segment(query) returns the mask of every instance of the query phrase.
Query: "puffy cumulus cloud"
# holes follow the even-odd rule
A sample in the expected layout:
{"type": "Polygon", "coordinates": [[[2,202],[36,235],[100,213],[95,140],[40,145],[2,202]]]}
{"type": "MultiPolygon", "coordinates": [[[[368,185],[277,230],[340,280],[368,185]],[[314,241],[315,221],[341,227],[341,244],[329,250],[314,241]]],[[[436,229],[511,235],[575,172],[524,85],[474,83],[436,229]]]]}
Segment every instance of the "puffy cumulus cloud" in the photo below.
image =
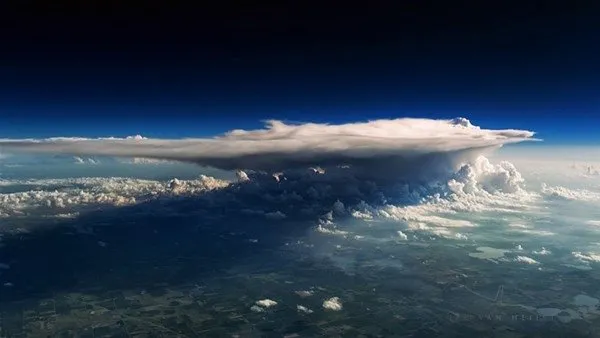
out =
{"type": "Polygon", "coordinates": [[[404,200],[412,203],[398,203],[388,194],[380,200],[380,204],[367,203],[363,202],[345,208],[352,217],[368,221],[384,219],[397,222],[406,226],[408,230],[429,232],[438,236],[455,239],[467,239],[459,230],[473,228],[478,226],[468,215],[474,212],[486,212],[515,214],[532,211],[540,207],[533,203],[539,199],[539,195],[524,190],[524,181],[519,172],[509,163],[504,162],[493,166],[486,157],[480,157],[470,163],[465,165],[461,168],[445,182],[430,183],[414,187],[407,185],[394,186],[393,191],[403,196],[404,200]]]}
{"type": "Polygon", "coordinates": [[[491,193],[495,192],[514,193],[521,191],[524,180],[513,164],[504,161],[497,165],[491,164],[488,158],[480,157],[470,165],[463,166],[458,172],[455,179],[449,182],[452,191],[456,193],[472,193],[481,191],[491,193]]]}
{"type": "Polygon", "coordinates": [[[441,120],[402,118],[336,125],[309,123],[293,125],[277,121],[268,121],[265,129],[255,130],[233,130],[223,135],[208,139],[147,139],[142,137],[86,139],[82,138],[54,138],[42,139],[0,140],[0,147],[9,152],[56,153],[77,156],[108,156],[142,158],[190,162],[221,169],[232,170],[238,169],[262,171],[272,173],[301,168],[319,168],[316,173],[344,166],[350,166],[355,174],[380,178],[428,179],[455,169],[461,164],[490,149],[496,148],[504,144],[531,140],[534,132],[519,130],[489,130],[473,126],[467,119],[441,120]]]}
{"type": "Polygon", "coordinates": [[[322,305],[324,309],[334,311],[338,311],[342,310],[343,306],[341,301],[339,297],[333,297],[324,301],[322,305]]]}
{"type": "Polygon", "coordinates": [[[529,257],[525,256],[518,256],[513,260],[516,262],[527,264],[531,264],[532,265],[536,264],[540,264],[539,262],[529,257]]]}
{"type": "Polygon", "coordinates": [[[278,303],[275,301],[268,299],[264,299],[262,300],[256,301],[255,305],[265,308],[269,308],[277,305],[278,303]]]}

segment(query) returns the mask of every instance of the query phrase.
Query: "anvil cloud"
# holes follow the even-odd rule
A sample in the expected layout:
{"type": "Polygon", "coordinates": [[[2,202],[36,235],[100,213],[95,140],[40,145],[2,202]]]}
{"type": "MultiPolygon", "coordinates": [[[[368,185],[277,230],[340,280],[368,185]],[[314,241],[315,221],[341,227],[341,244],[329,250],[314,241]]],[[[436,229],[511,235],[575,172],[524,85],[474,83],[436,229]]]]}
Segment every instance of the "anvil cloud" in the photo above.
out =
{"type": "Polygon", "coordinates": [[[0,139],[0,147],[6,152],[20,152],[66,154],[77,156],[110,156],[143,158],[189,162],[216,168],[230,170],[240,169],[273,172],[317,166],[324,168],[336,168],[342,166],[351,166],[356,172],[379,177],[393,175],[397,177],[421,178],[443,169],[456,169],[459,164],[488,150],[510,143],[532,140],[534,132],[521,130],[489,130],[473,126],[467,119],[439,120],[402,118],[336,125],[310,123],[294,125],[275,120],[267,121],[266,128],[257,130],[234,130],[218,137],[201,139],[148,139],[140,136],[123,138],[98,138],[0,139]]]}

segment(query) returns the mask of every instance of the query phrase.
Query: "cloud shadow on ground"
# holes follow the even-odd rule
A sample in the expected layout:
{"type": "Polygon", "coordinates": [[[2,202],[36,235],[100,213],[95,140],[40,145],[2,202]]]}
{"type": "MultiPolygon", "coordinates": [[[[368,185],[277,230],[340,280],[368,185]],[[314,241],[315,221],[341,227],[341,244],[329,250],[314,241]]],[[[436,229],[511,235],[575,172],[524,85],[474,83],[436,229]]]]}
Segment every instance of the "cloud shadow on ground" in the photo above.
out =
{"type": "Polygon", "coordinates": [[[154,199],[131,206],[113,207],[82,213],[77,217],[39,228],[29,233],[6,235],[0,248],[1,261],[11,267],[0,271],[0,282],[12,284],[0,288],[0,299],[5,302],[47,297],[63,291],[92,293],[110,290],[150,290],[172,285],[195,283],[203,278],[217,275],[247,259],[272,264],[279,258],[275,250],[305,234],[308,229],[317,225],[319,218],[330,210],[340,195],[342,201],[350,204],[359,202],[364,196],[355,189],[344,191],[324,183],[320,189],[291,182],[284,190],[278,183],[264,186],[234,184],[226,188],[206,192],[199,195],[182,197],[172,196],[154,199]],[[318,192],[329,191],[325,195],[318,192]]]}

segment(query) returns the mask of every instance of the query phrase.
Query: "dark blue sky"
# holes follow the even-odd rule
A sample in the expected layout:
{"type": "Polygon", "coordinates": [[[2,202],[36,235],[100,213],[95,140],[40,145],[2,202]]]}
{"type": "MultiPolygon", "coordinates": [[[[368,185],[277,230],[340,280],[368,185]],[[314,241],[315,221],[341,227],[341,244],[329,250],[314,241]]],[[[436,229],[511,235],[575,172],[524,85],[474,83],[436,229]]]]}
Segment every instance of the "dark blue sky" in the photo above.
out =
{"type": "Polygon", "coordinates": [[[204,136],[231,129],[259,127],[262,119],[274,118],[295,121],[335,122],[404,116],[449,118],[462,115],[485,127],[534,129],[550,143],[599,144],[598,128],[600,120],[600,27],[598,6],[591,1],[559,5],[533,1],[519,4],[494,5],[459,1],[442,7],[429,3],[359,7],[341,7],[308,4],[271,7],[233,6],[196,8],[159,5],[152,2],[136,7],[110,2],[100,7],[48,5],[1,8],[3,52],[0,56],[0,137],[31,137],[65,135],[101,136],[141,134],[159,137],[204,136]]]}

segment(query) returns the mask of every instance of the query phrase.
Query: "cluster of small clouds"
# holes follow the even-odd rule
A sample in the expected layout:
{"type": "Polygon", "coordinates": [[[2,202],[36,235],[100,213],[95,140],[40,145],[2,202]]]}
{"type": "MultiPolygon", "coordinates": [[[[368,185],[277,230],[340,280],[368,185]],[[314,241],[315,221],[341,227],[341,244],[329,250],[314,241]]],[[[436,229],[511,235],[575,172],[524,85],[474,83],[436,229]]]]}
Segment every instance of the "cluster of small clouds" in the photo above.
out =
{"type": "Polygon", "coordinates": [[[74,156],[73,159],[75,164],[88,164],[95,165],[100,163],[97,159],[89,158],[83,158],[78,156],[74,156]]]}
{"type": "MultiPolygon", "coordinates": [[[[250,310],[254,312],[261,313],[266,312],[267,310],[276,306],[279,304],[278,302],[270,299],[263,299],[255,302],[255,304],[250,307],[250,310]]],[[[330,297],[332,298],[325,299],[322,304],[323,309],[331,311],[340,311],[343,309],[343,305],[339,297],[330,297]]],[[[297,304],[296,309],[299,313],[310,314],[314,313],[313,310],[303,305],[297,304]]],[[[297,291],[296,294],[303,298],[310,297],[315,293],[312,291],[297,291]]]]}
{"type": "Polygon", "coordinates": [[[581,262],[586,263],[596,262],[596,263],[600,262],[600,254],[594,253],[583,253],[578,251],[576,252],[572,252],[573,257],[575,258],[581,262]]]}
{"type": "MultiPolygon", "coordinates": [[[[486,157],[479,157],[473,163],[464,165],[446,184],[439,184],[427,187],[422,192],[418,189],[411,191],[407,186],[403,186],[404,194],[412,197],[421,202],[407,205],[388,203],[378,206],[366,203],[360,203],[352,207],[348,212],[353,217],[366,220],[381,219],[386,219],[406,224],[408,231],[425,231],[443,237],[463,240],[469,238],[456,230],[473,228],[477,226],[471,220],[456,218],[462,212],[469,212],[486,211],[516,213],[531,209],[531,202],[536,199],[537,195],[527,192],[523,188],[524,181],[520,174],[510,163],[504,162],[493,166],[486,157]]],[[[408,235],[402,231],[398,231],[399,239],[408,239],[408,235]]],[[[329,232],[335,231],[327,227],[329,232]]]]}
{"type": "MultiPolygon", "coordinates": [[[[152,165],[165,164],[172,163],[172,161],[157,159],[137,157],[131,158],[120,158],[119,162],[128,164],[139,165],[152,165]]],[[[86,157],[74,156],[73,159],[75,164],[85,164],[96,165],[102,163],[99,159],[88,157],[87,159],[86,157]]]]}
{"type": "Polygon", "coordinates": [[[533,251],[532,253],[536,255],[550,255],[553,253],[549,250],[548,250],[544,247],[542,247],[541,250],[537,251],[533,251]]]}
{"type": "Polygon", "coordinates": [[[126,178],[90,178],[35,180],[6,180],[0,181],[1,186],[28,186],[30,190],[10,193],[0,194],[0,217],[36,215],[55,216],[74,215],[87,207],[95,207],[103,205],[118,206],[129,205],[153,198],[165,196],[193,195],[216,189],[227,187],[229,182],[201,175],[198,179],[182,181],[175,179],[167,182],[126,178]]]}
{"type": "Polygon", "coordinates": [[[595,202],[600,201],[600,192],[597,192],[584,189],[571,189],[566,187],[558,186],[549,186],[543,183],[541,192],[545,195],[550,198],[558,199],[563,200],[569,200],[589,202],[595,202]]]}

